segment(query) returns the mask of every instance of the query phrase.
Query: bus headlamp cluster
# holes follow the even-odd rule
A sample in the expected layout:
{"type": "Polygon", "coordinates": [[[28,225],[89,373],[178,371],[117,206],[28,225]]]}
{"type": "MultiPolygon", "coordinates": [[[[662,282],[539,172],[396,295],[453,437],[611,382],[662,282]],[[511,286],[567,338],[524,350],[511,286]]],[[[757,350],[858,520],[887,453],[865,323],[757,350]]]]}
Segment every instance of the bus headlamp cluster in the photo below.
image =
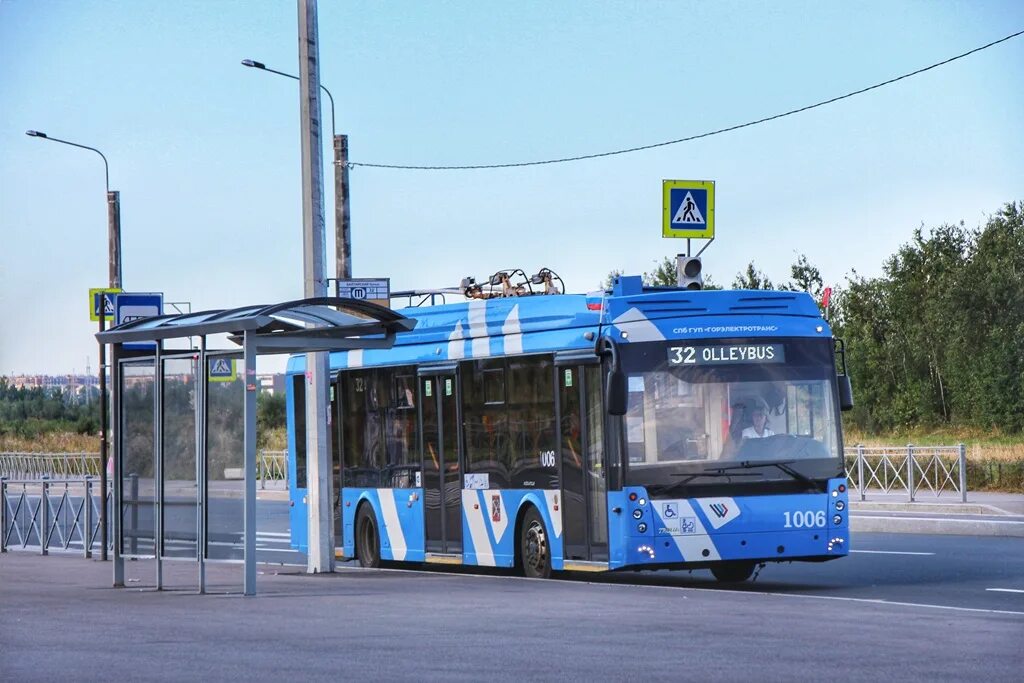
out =
{"type": "Polygon", "coordinates": [[[837,511],[841,511],[845,509],[845,503],[842,501],[837,501],[835,507],[837,511]]]}
{"type": "Polygon", "coordinates": [[[632,513],[634,518],[638,520],[641,519],[643,512],[639,509],[634,509],[633,513],[632,513]]]}

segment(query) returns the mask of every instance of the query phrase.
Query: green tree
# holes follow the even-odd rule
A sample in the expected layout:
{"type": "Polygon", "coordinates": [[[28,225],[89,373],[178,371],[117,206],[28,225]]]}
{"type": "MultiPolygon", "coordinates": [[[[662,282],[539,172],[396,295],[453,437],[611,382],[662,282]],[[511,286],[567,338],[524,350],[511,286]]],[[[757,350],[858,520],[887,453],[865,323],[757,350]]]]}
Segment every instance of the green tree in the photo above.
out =
{"type": "Polygon", "coordinates": [[[745,271],[737,274],[732,283],[734,289],[759,290],[771,290],[776,288],[771,280],[761,271],[756,268],[753,261],[750,261],[745,271]]]}

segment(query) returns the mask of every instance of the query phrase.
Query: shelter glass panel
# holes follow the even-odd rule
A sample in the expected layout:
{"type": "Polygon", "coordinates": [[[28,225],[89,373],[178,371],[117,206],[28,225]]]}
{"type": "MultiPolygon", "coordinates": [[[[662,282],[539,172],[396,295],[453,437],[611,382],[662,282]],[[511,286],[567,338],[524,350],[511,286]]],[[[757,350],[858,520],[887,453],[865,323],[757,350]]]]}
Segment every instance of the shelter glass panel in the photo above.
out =
{"type": "Polygon", "coordinates": [[[156,517],[155,457],[154,443],[155,435],[154,409],[155,405],[155,366],[152,360],[122,363],[120,384],[121,426],[121,443],[122,531],[122,555],[155,557],[156,517]]]}
{"type": "Polygon", "coordinates": [[[163,537],[161,541],[161,555],[168,557],[197,558],[198,498],[196,456],[196,428],[197,390],[196,373],[197,359],[190,358],[162,360],[163,370],[163,421],[161,427],[163,450],[163,537]]]}
{"type": "MultiPolygon", "coordinates": [[[[206,557],[210,559],[239,560],[245,558],[242,538],[244,522],[242,505],[244,489],[244,380],[239,373],[229,378],[208,379],[206,440],[207,444],[207,480],[206,557]]],[[[241,357],[234,360],[237,366],[241,365],[241,357]]],[[[207,360],[213,366],[214,358],[207,360]]]]}

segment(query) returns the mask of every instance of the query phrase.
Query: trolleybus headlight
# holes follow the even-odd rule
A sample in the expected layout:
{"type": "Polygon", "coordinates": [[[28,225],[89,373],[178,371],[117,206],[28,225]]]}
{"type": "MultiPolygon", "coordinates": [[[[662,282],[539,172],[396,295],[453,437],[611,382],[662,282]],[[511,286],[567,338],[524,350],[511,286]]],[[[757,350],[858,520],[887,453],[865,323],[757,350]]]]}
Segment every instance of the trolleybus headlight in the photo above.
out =
{"type": "Polygon", "coordinates": [[[646,523],[640,522],[642,523],[639,523],[637,528],[639,533],[645,533],[647,529],[647,527],[646,523]]]}
{"type": "Polygon", "coordinates": [[[832,520],[834,525],[840,525],[842,522],[842,516],[837,514],[835,514],[832,520]]]}
{"type": "Polygon", "coordinates": [[[845,503],[842,501],[837,501],[835,507],[837,511],[841,511],[845,509],[845,503]]]}
{"type": "Polygon", "coordinates": [[[642,516],[643,512],[639,509],[635,509],[633,512],[633,516],[634,518],[639,520],[642,516]]]}
{"type": "Polygon", "coordinates": [[[640,506],[644,506],[646,503],[646,499],[642,498],[640,498],[638,502],[638,503],[640,506]]]}

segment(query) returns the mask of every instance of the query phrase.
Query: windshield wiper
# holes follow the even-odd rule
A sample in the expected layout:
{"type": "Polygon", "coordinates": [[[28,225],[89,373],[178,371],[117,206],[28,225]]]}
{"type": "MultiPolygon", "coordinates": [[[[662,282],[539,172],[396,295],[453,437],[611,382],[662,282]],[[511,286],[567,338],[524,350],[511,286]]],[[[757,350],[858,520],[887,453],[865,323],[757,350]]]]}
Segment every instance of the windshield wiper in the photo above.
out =
{"type": "Polygon", "coordinates": [[[782,461],[765,461],[761,462],[753,461],[743,461],[733,465],[716,467],[709,470],[716,473],[727,474],[728,471],[739,469],[749,469],[767,467],[774,467],[787,474],[794,479],[810,487],[820,491],[822,487],[812,479],[794,468],[789,466],[797,460],[784,460],[782,461]]]}
{"type": "Polygon", "coordinates": [[[739,477],[760,476],[756,473],[740,473],[728,471],[736,468],[713,468],[694,473],[673,473],[669,476],[680,477],[686,477],[680,481],[667,486],[660,490],[661,494],[683,487],[694,479],[701,477],[739,477]]]}

